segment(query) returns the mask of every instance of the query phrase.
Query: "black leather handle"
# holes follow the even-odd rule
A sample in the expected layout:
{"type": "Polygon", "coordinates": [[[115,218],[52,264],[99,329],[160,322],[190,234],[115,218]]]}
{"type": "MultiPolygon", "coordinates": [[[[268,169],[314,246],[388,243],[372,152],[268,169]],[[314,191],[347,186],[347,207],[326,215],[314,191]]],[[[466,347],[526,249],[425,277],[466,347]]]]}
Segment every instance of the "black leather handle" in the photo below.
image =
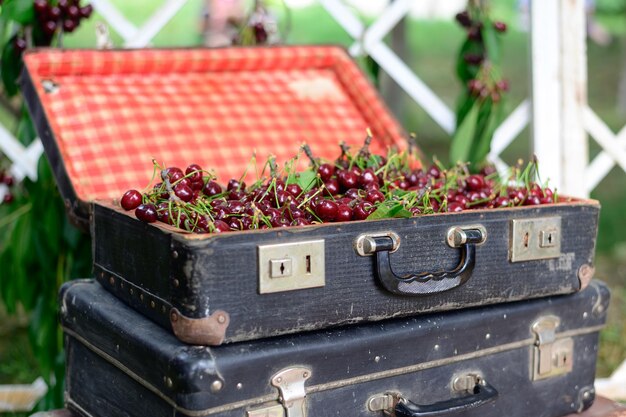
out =
{"type": "Polygon", "coordinates": [[[464,284],[470,277],[475,264],[475,245],[484,241],[484,234],[479,229],[468,229],[463,231],[465,235],[465,242],[460,245],[461,257],[459,264],[454,269],[434,272],[424,272],[400,276],[395,274],[391,266],[390,254],[394,244],[392,237],[382,236],[373,238],[375,251],[376,272],[379,280],[385,289],[395,294],[416,296],[432,294],[450,290],[464,284]]]}
{"type": "Polygon", "coordinates": [[[498,396],[497,390],[484,381],[475,386],[472,393],[468,395],[443,401],[428,405],[419,405],[411,402],[403,398],[399,400],[394,409],[394,417],[425,417],[446,416],[450,414],[459,413],[482,406],[495,400],[498,396]]]}

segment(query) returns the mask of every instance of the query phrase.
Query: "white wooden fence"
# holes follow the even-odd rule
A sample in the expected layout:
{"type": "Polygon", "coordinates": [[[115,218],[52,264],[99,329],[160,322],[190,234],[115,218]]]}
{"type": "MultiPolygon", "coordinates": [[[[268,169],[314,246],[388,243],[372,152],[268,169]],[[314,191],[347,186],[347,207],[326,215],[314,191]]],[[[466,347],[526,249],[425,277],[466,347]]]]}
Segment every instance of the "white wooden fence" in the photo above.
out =
{"type": "MultiPolygon", "coordinates": [[[[565,194],[586,197],[602,180],[616,164],[626,171],[626,126],[616,135],[607,126],[587,104],[586,93],[587,84],[585,39],[586,33],[584,0],[532,0],[530,17],[531,25],[531,65],[532,97],[523,101],[503,122],[495,133],[489,158],[501,168],[506,166],[499,156],[532,120],[531,128],[533,149],[541,162],[542,178],[550,178],[551,184],[565,194]],[[603,151],[590,162],[589,158],[587,133],[600,145],[603,151]]],[[[353,11],[340,0],[317,0],[355,41],[349,49],[353,55],[369,54],[395,82],[448,134],[453,132],[455,124],[454,114],[447,106],[383,40],[399,21],[409,14],[413,0],[395,0],[369,25],[364,24],[353,11]]],[[[166,0],[142,26],[138,27],[127,19],[109,0],[90,0],[96,10],[123,39],[126,47],[138,48],[147,46],[154,37],[189,0],[166,0]]],[[[0,150],[13,161],[12,172],[19,180],[25,176],[36,180],[36,163],[43,149],[38,141],[25,148],[4,128],[0,125],[0,150]]],[[[601,387],[611,386],[611,381],[626,380],[626,366],[622,366],[610,380],[599,381],[601,387]]],[[[626,398],[626,393],[621,391],[622,398],[626,398]]]]}

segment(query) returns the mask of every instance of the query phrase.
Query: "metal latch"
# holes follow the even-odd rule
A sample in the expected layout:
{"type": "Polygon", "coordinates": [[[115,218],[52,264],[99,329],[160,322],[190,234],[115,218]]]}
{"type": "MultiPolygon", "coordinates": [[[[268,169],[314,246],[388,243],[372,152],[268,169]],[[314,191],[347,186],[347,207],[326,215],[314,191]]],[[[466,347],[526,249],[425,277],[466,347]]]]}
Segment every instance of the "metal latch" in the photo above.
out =
{"type": "Polygon", "coordinates": [[[539,380],[567,373],[571,371],[573,367],[573,348],[574,344],[572,338],[556,339],[556,329],[560,323],[560,319],[552,315],[542,317],[533,323],[532,330],[536,335],[536,341],[533,349],[532,374],[532,380],[539,380]]]}
{"type": "Polygon", "coordinates": [[[286,411],[286,417],[306,417],[306,391],[305,386],[306,380],[310,378],[311,374],[311,370],[303,367],[294,367],[282,370],[273,376],[271,380],[271,384],[278,389],[280,395],[279,399],[286,411]]]}
{"type": "Polygon", "coordinates": [[[557,258],[561,256],[561,217],[556,216],[554,217],[524,219],[515,219],[511,221],[511,227],[509,253],[509,258],[511,262],[516,262],[557,258]]]}

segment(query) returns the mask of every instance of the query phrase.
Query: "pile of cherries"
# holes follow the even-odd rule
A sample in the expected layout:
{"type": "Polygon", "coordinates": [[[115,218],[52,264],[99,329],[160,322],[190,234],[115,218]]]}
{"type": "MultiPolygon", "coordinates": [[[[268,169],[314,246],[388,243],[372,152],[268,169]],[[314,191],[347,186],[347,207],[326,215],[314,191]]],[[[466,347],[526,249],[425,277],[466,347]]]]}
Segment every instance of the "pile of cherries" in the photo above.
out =
{"type": "MultiPolygon", "coordinates": [[[[49,46],[54,35],[60,31],[67,33],[73,32],[80,24],[82,19],[89,18],[93,12],[93,7],[90,3],[83,6],[80,5],[80,0],[34,0],[33,6],[36,19],[35,29],[33,35],[33,41],[36,46],[49,46]]],[[[17,54],[21,54],[27,47],[27,41],[24,34],[18,34],[14,40],[14,48],[17,54]]]]}
{"type": "Polygon", "coordinates": [[[443,212],[459,212],[472,209],[483,209],[552,203],[559,200],[551,189],[542,187],[532,180],[536,172],[536,164],[530,163],[525,169],[517,168],[512,179],[502,182],[492,167],[486,167],[480,173],[470,174],[467,166],[460,164],[447,170],[435,162],[428,169],[411,168],[422,165],[410,152],[391,152],[385,157],[369,153],[369,138],[358,153],[353,154],[342,144],[342,154],[334,162],[325,162],[313,157],[305,144],[304,150],[312,161],[310,170],[297,172],[290,163],[279,175],[273,160],[268,161],[272,173],[248,187],[242,180],[231,179],[225,187],[215,181],[215,177],[196,164],[189,165],[184,171],[177,167],[162,168],[155,164],[162,180],[142,193],[136,190],[128,190],[121,198],[121,206],[128,211],[134,210],[136,218],[148,223],[159,221],[191,232],[208,233],[292,226],[303,226],[317,223],[342,222],[372,218],[407,217],[443,212]]]}

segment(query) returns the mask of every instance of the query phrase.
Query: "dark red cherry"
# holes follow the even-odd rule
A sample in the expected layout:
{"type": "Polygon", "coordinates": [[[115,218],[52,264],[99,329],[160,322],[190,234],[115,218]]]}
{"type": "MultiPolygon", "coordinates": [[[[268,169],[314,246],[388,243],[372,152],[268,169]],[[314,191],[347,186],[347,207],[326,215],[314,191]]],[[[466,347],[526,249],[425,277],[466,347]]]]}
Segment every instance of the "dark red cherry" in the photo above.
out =
{"type": "Polygon", "coordinates": [[[186,202],[190,202],[193,197],[193,190],[188,186],[183,184],[179,184],[174,187],[174,191],[175,195],[183,201],[186,202]]]}
{"type": "Polygon", "coordinates": [[[321,165],[320,165],[317,171],[320,176],[320,178],[323,182],[327,182],[332,176],[334,174],[335,168],[333,165],[326,163],[321,165]]]}
{"type": "Polygon", "coordinates": [[[334,221],[337,215],[338,207],[336,203],[332,201],[328,200],[322,200],[316,205],[315,210],[316,214],[324,221],[334,221]]]}
{"type": "Polygon", "coordinates": [[[218,233],[231,231],[229,225],[225,222],[221,220],[217,220],[213,222],[214,230],[215,228],[214,232],[218,233]]]}
{"type": "Polygon", "coordinates": [[[156,222],[158,218],[158,214],[156,208],[153,204],[140,204],[135,210],[135,214],[138,219],[142,221],[147,223],[151,223],[156,222]]]}
{"type": "Polygon", "coordinates": [[[369,202],[365,201],[365,202],[358,203],[354,208],[353,213],[353,218],[356,220],[365,220],[374,210],[374,206],[369,202]]]}
{"type": "Polygon", "coordinates": [[[369,191],[368,191],[365,197],[366,200],[371,203],[374,204],[383,202],[385,199],[385,197],[383,193],[377,190],[371,190],[369,191]]]}
{"type": "Polygon", "coordinates": [[[138,191],[133,189],[125,192],[121,199],[121,207],[128,211],[135,209],[142,203],[142,194],[138,191]]]}
{"type": "Polygon", "coordinates": [[[57,25],[56,21],[52,20],[48,20],[43,26],[43,31],[49,36],[54,34],[57,28],[57,25]]]}
{"type": "Polygon", "coordinates": [[[353,210],[346,204],[339,204],[337,210],[337,214],[335,220],[335,221],[339,222],[348,221],[352,220],[353,212],[353,210]]]}
{"type": "Polygon", "coordinates": [[[466,180],[467,187],[469,190],[476,191],[481,190],[485,185],[484,177],[480,175],[470,175],[466,180]]]}
{"type": "Polygon", "coordinates": [[[213,181],[209,181],[204,187],[203,189],[203,193],[208,196],[210,197],[215,195],[220,194],[223,192],[222,187],[217,183],[213,181]]]}
{"type": "Polygon", "coordinates": [[[297,197],[302,193],[302,189],[301,188],[298,184],[293,183],[291,184],[286,185],[285,190],[292,195],[292,196],[297,197]]]}
{"type": "Polygon", "coordinates": [[[202,180],[202,169],[199,165],[195,164],[191,164],[186,168],[185,172],[185,176],[192,182],[197,182],[202,180]]]}
{"type": "Polygon", "coordinates": [[[93,12],[93,6],[90,4],[88,4],[80,8],[80,15],[84,18],[89,18],[93,12]]]}
{"type": "Polygon", "coordinates": [[[362,173],[359,178],[359,184],[361,187],[365,187],[366,185],[374,183],[378,183],[378,179],[375,173],[371,168],[366,168],[362,173]]]}
{"type": "Polygon", "coordinates": [[[460,203],[456,202],[452,202],[448,204],[447,209],[448,212],[460,212],[464,210],[464,208],[460,203]]]}

